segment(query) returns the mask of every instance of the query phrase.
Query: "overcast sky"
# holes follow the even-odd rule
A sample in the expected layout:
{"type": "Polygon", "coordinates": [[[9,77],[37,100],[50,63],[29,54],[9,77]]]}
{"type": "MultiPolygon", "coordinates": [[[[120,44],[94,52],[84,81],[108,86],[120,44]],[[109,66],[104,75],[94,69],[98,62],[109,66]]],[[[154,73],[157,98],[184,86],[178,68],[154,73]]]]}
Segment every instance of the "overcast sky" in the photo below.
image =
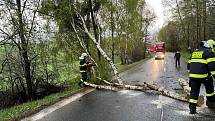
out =
{"type": "Polygon", "coordinates": [[[157,16],[155,23],[153,26],[152,31],[156,31],[163,26],[165,20],[164,13],[163,14],[164,9],[162,4],[162,0],[146,0],[146,3],[150,5],[154,11],[156,16],[157,16]]]}

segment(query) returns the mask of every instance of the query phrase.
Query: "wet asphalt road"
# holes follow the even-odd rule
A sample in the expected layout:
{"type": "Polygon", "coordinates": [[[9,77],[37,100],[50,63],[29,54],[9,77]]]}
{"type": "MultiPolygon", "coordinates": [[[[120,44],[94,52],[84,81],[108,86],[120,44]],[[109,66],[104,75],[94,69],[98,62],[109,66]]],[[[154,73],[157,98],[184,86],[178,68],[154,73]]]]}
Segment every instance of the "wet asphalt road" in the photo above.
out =
{"type": "MultiPolygon", "coordinates": [[[[159,95],[152,91],[147,92],[131,91],[125,90],[117,92],[105,91],[97,91],[99,90],[92,92],[69,104],[60,109],[57,110],[41,119],[40,121],[197,121],[211,121],[215,120],[215,115],[214,111],[208,110],[205,106],[198,108],[199,114],[195,115],[189,115],[188,104],[181,102],[159,95]]],[[[166,53],[165,60],[154,60],[154,58],[148,60],[144,63],[140,65],[136,68],[130,70],[122,74],[121,75],[124,80],[137,83],[143,83],[144,81],[157,84],[166,88],[175,91],[173,90],[181,87],[178,84],[177,79],[181,77],[187,79],[186,66],[186,62],[181,62],[181,68],[176,70],[174,63],[173,57],[173,53],[166,53]]]]}
{"type": "Polygon", "coordinates": [[[181,64],[180,68],[175,68],[174,55],[173,53],[166,53],[165,58],[164,60],[155,60],[154,58],[150,58],[152,59],[146,61],[145,63],[138,66],[137,67],[137,68],[132,69],[121,74],[122,79],[133,83],[138,83],[140,84],[144,82],[147,82],[151,84],[156,84],[164,87],[171,90],[176,88],[180,88],[180,85],[178,85],[178,79],[181,78],[188,80],[188,75],[186,69],[186,62],[181,59],[181,64]]]}

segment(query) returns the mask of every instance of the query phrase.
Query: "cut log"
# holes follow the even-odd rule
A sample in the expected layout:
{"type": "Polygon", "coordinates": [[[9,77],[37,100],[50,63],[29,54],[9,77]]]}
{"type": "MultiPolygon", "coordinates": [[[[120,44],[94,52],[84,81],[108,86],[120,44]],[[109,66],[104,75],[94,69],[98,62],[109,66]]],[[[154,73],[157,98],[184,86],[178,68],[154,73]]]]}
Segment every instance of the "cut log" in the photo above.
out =
{"type": "MultiPolygon", "coordinates": [[[[184,78],[179,78],[178,81],[179,81],[179,85],[181,86],[188,96],[188,100],[190,96],[191,88],[189,86],[189,85],[186,80],[182,79],[184,78]]],[[[198,103],[197,104],[198,106],[202,106],[204,103],[204,96],[202,95],[201,94],[198,98],[198,103]]]]}

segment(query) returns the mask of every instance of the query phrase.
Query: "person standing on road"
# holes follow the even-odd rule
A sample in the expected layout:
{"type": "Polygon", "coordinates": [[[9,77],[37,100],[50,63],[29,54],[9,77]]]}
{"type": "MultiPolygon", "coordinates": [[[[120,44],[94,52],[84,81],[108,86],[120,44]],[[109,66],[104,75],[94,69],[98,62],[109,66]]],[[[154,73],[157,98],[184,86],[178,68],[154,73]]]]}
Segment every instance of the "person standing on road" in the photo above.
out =
{"type": "Polygon", "coordinates": [[[214,104],[215,100],[214,90],[213,81],[213,77],[211,76],[215,75],[215,56],[213,52],[209,49],[206,42],[204,41],[203,40],[200,44],[200,45],[199,49],[198,49],[192,53],[189,61],[188,62],[187,68],[189,72],[189,85],[191,88],[189,103],[190,114],[195,114],[196,112],[196,110],[197,102],[200,90],[201,84],[202,82],[205,86],[206,90],[206,94],[207,100],[206,105],[210,108],[214,108],[215,106],[214,104]]]}
{"type": "Polygon", "coordinates": [[[175,64],[176,68],[179,67],[180,69],[180,59],[181,55],[179,51],[178,50],[175,54],[174,58],[175,60],[175,64]]]}

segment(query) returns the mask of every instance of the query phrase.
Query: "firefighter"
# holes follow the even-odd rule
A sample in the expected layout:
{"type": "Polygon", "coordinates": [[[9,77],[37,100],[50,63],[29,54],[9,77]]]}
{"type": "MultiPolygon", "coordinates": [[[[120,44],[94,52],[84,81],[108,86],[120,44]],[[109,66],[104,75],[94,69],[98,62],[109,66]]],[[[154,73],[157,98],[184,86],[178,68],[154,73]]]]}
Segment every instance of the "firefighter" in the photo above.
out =
{"type": "Polygon", "coordinates": [[[179,51],[178,50],[175,54],[174,58],[175,60],[175,64],[176,68],[179,67],[180,69],[180,59],[181,55],[179,51]]]}
{"type": "Polygon", "coordinates": [[[206,91],[206,95],[207,99],[206,104],[209,108],[214,108],[214,104],[215,98],[214,91],[213,80],[212,76],[215,75],[215,58],[214,54],[208,47],[209,44],[207,42],[203,41],[200,44],[200,48],[195,51],[191,54],[191,57],[188,63],[187,68],[189,71],[189,75],[190,81],[189,79],[189,84],[191,88],[190,97],[189,102],[190,114],[195,114],[196,112],[197,100],[199,95],[201,83],[202,83],[205,85],[206,91]]]}
{"type": "Polygon", "coordinates": [[[87,57],[89,56],[85,53],[82,53],[81,57],[79,58],[80,60],[80,72],[82,77],[82,81],[79,82],[79,86],[83,87],[83,82],[88,80],[89,78],[87,71],[88,67],[90,64],[91,63],[87,62],[87,57]]]}
{"type": "MultiPolygon", "coordinates": [[[[209,92],[214,92],[213,77],[214,79],[215,71],[214,67],[215,65],[215,60],[214,58],[210,58],[212,59],[208,60],[209,65],[210,69],[209,67],[211,76],[210,75],[208,79],[209,83],[209,92]]],[[[208,93],[206,94],[207,98],[206,105],[210,108],[215,108],[215,94],[210,95],[210,93],[208,93]]],[[[207,47],[212,51],[215,56],[215,41],[211,39],[207,41],[206,46],[207,47]]]]}

